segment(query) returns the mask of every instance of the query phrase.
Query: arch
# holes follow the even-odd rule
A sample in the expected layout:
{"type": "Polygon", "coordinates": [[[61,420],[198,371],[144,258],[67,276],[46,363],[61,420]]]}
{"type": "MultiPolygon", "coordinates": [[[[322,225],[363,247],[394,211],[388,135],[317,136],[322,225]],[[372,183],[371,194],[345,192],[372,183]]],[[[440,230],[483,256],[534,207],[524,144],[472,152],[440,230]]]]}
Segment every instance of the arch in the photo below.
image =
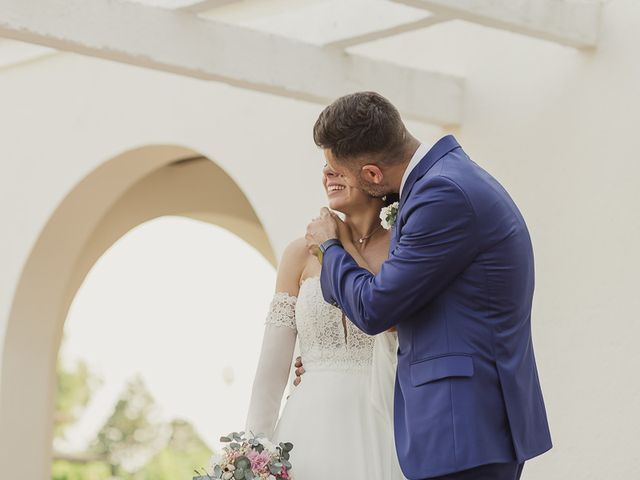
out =
{"type": "Polygon", "coordinates": [[[276,258],[268,237],[250,202],[232,178],[213,161],[188,148],[169,145],[153,145],[130,150],[103,163],[80,182],[65,198],[54,212],[39,236],[22,271],[10,312],[2,354],[0,382],[0,464],[6,478],[44,479],[50,477],[56,363],[65,320],[72,301],[86,275],[100,256],[117,240],[134,227],[154,218],[167,215],[187,216],[224,227],[254,247],[275,266],[276,258]]]}

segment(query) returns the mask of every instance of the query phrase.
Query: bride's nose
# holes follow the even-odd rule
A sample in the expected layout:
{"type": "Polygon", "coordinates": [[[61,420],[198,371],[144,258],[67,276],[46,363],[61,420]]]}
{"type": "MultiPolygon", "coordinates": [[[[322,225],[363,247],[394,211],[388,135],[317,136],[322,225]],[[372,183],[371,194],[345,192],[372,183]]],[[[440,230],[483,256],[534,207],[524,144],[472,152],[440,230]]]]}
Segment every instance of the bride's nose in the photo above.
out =
{"type": "Polygon", "coordinates": [[[324,176],[330,178],[338,176],[336,172],[333,170],[331,168],[328,164],[325,164],[322,171],[324,176]]]}

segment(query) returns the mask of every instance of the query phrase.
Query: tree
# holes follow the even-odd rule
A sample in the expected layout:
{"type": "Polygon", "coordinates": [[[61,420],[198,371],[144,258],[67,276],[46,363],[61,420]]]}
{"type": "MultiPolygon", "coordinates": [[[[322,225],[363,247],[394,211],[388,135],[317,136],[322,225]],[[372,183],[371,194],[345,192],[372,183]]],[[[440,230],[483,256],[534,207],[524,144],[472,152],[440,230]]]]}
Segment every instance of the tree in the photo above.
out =
{"type": "Polygon", "coordinates": [[[211,456],[212,452],[197,433],[191,424],[183,420],[173,420],[170,425],[171,435],[167,445],[159,452],[139,471],[133,475],[133,480],[164,480],[187,479],[193,476],[194,469],[201,469],[208,466],[208,462],[211,456]]]}
{"type": "Polygon", "coordinates": [[[152,397],[140,376],[136,376],[127,385],[122,395],[115,405],[113,412],[98,433],[97,437],[91,447],[91,451],[100,456],[104,456],[111,466],[111,475],[117,478],[126,472],[137,470],[149,460],[166,443],[169,432],[167,426],[161,422],[158,409],[152,397]]]}
{"type": "MultiPolygon", "coordinates": [[[[61,358],[57,363],[56,376],[56,389],[54,419],[54,447],[64,439],[67,429],[75,423],[84,412],[100,382],[98,378],[91,372],[84,361],[78,361],[67,367],[61,358]]],[[[110,473],[107,465],[85,452],[73,453],[61,453],[55,450],[52,468],[52,480],[102,480],[108,478],[110,473]]]]}
{"type": "Polygon", "coordinates": [[[71,368],[65,368],[62,362],[59,360],[56,373],[57,385],[57,391],[55,401],[54,426],[54,439],[60,439],[64,438],[65,431],[71,425],[77,421],[88,404],[95,390],[99,383],[98,379],[90,371],[84,361],[79,361],[71,368]]]}

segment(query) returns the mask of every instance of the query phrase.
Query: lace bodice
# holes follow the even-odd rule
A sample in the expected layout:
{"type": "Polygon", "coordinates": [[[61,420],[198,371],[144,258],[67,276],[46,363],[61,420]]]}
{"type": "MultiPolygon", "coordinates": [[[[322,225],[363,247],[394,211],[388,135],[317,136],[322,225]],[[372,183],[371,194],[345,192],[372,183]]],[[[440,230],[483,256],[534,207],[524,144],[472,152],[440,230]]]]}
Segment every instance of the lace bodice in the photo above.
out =
{"type": "Polygon", "coordinates": [[[254,381],[245,430],[265,434],[268,438],[273,435],[284,392],[290,378],[296,341],[298,339],[305,369],[309,372],[321,370],[339,372],[342,379],[345,372],[372,374],[371,385],[378,388],[371,391],[372,404],[383,406],[379,410],[389,413],[385,409],[390,403],[395,368],[387,358],[396,356],[392,348],[383,348],[383,344],[362,332],[348,320],[343,323],[342,311],[324,301],[319,277],[311,277],[303,282],[296,297],[284,292],[275,293],[266,319],[262,346],[254,381]],[[385,361],[379,366],[382,350],[385,361]]]}
{"type": "Polygon", "coordinates": [[[297,329],[301,355],[306,369],[310,371],[319,368],[343,369],[366,368],[370,367],[373,353],[374,338],[365,334],[347,320],[343,324],[343,315],[341,310],[325,302],[318,277],[312,277],[305,280],[301,286],[297,299],[286,294],[276,294],[267,323],[297,329]]]}

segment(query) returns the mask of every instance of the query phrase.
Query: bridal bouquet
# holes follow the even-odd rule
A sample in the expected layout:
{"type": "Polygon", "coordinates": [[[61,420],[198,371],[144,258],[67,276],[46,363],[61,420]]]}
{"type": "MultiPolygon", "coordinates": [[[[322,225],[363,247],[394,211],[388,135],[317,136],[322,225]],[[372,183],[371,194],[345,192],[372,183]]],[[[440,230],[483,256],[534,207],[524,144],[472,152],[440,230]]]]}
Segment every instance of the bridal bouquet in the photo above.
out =
{"type": "Polygon", "coordinates": [[[291,443],[280,443],[276,446],[266,439],[256,435],[245,436],[245,432],[234,433],[221,437],[220,441],[228,445],[223,448],[221,453],[216,454],[212,457],[208,473],[203,475],[196,471],[199,476],[193,478],[199,480],[219,479],[226,480],[286,480],[293,479],[291,472],[290,453],[293,448],[291,443]]]}

